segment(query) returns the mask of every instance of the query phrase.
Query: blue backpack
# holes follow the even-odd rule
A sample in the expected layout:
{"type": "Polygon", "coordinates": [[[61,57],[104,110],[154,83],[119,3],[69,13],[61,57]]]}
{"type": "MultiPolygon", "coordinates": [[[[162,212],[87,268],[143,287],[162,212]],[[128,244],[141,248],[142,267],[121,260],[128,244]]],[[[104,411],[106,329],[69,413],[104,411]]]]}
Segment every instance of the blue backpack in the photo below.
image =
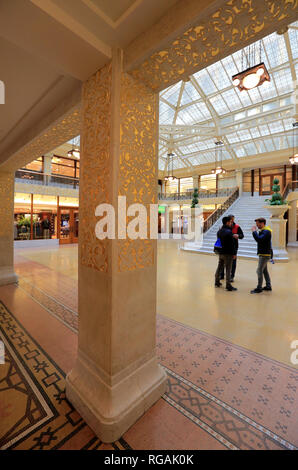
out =
{"type": "Polygon", "coordinates": [[[222,246],[220,238],[217,238],[217,239],[214,245],[214,251],[216,254],[220,254],[222,250],[222,246]]]}

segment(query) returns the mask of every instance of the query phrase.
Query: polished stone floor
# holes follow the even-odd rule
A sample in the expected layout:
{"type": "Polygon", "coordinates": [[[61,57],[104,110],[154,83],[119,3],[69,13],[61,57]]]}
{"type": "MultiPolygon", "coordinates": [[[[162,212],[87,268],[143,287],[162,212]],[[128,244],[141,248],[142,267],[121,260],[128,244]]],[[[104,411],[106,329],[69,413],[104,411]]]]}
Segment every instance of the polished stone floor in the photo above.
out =
{"type": "MultiPolygon", "coordinates": [[[[297,300],[298,286],[298,250],[294,248],[289,249],[291,259],[289,263],[276,263],[269,266],[270,274],[272,279],[273,291],[255,295],[249,293],[252,288],[256,287],[256,260],[238,260],[236,279],[234,286],[238,288],[238,292],[227,292],[222,288],[214,289],[214,274],[218,258],[214,256],[185,252],[179,249],[179,243],[172,240],[158,240],[158,248],[157,312],[160,314],[236,344],[288,364],[291,352],[290,344],[294,339],[298,339],[298,304],[297,300]]],[[[39,264],[38,274],[40,274],[40,265],[50,269],[56,281],[56,273],[75,281],[78,277],[77,258],[77,245],[63,246],[46,250],[40,248],[16,250],[16,263],[20,254],[22,261],[26,260],[39,264]]],[[[77,295],[76,286],[71,282],[71,292],[67,289],[56,294],[56,284],[54,281],[53,294],[70,298],[71,308],[77,309],[77,295]]],[[[43,288],[44,278],[39,279],[37,275],[33,280],[43,288]]],[[[46,273],[47,282],[51,282],[46,273]]]]}
{"type": "Polygon", "coordinates": [[[66,373],[73,367],[76,355],[78,322],[77,309],[77,245],[72,245],[46,249],[37,248],[17,249],[15,253],[15,269],[19,276],[19,285],[0,286],[0,335],[7,346],[6,362],[0,371],[0,448],[31,449],[273,449],[292,449],[298,446],[297,426],[298,418],[298,369],[290,361],[290,342],[298,337],[297,302],[297,250],[290,250],[291,259],[289,263],[270,266],[273,292],[253,296],[249,292],[256,282],[256,261],[239,260],[235,285],[239,291],[231,293],[214,287],[214,273],[217,261],[216,257],[180,251],[176,241],[158,241],[157,344],[157,355],[168,376],[167,392],[120,440],[110,445],[101,443],[82,419],[65,399],[64,390],[66,373]]]}

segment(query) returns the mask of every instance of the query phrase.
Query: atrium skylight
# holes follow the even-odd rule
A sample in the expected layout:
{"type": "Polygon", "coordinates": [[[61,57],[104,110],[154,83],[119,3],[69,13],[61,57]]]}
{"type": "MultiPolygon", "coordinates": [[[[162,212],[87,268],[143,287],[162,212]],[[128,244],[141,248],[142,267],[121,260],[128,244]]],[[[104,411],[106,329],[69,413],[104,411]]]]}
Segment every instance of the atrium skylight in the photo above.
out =
{"type": "Polygon", "coordinates": [[[241,50],[192,75],[187,83],[182,81],[161,92],[160,97],[160,139],[161,143],[159,168],[166,171],[166,158],[169,147],[177,157],[174,160],[174,168],[191,168],[201,164],[214,162],[215,154],[215,141],[221,137],[224,142],[223,159],[244,158],[253,155],[263,155],[269,152],[289,149],[292,145],[292,124],[294,120],[294,85],[298,71],[298,22],[289,26],[288,31],[281,35],[274,33],[262,39],[262,58],[267,66],[271,81],[251,90],[241,92],[232,85],[231,76],[241,72],[241,50]]]}

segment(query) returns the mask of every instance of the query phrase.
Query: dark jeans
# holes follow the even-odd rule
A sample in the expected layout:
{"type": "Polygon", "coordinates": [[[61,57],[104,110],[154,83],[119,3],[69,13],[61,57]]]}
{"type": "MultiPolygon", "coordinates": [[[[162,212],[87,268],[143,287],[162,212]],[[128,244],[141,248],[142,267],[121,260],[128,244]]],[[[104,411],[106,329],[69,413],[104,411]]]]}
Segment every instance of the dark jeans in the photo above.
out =
{"type": "Polygon", "coordinates": [[[215,275],[215,283],[219,283],[220,281],[220,277],[221,273],[225,268],[226,274],[226,287],[232,286],[231,285],[231,272],[233,259],[233,255],[225,254],[220,254],[219,257],[218,266],[215,275]]]}
{"type": "Polygon", "coordinates": [[[271,287],[271,282],[269,274],[267,267],[268,261],[269,263],[270,257],[268,256],[259,256],[259,258],[257,270],[258,280],[258,284],[257,288],[261,289],[263,284],[263,276],[264,276],[266,283],[266,287],[271,287]]]}
{"type": "MultiPolygon", "coordinates": [[[[232,263],[231,274],[231,279],[234,279],[236,270],[237,260],[238,259],[233,259],[232,263]]],[[[224,279],[224,267],[223,267],[221,272],[220,274],[220,278],[221,280],[224,279]]]]}

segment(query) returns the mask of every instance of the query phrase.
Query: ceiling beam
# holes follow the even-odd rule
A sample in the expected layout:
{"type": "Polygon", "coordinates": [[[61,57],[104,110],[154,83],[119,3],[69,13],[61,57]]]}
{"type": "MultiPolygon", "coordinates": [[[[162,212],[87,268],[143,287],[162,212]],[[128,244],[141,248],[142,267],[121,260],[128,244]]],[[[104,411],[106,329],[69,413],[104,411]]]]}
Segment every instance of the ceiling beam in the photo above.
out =
{"type": "Polygon", "coordinates": [[[176,107],[171,103],[166,100],[166,99],[161,96],[160,97],[160,101],[161,101],[170,107],[175,111],[176,111],[176,107]]]}
{"type": "Polygon", "coordinates": [[[204,124],[195,124],[191,125],[183,124],[172,124],[168,123],[170,124],[160,124],[159,127],[162,130],[169,132],[170,129],[174,132],[186,131],[185,132],[193,130],[204,130],[213,129],[216,127],[204,124]]]}
{"type": "Polygon", "coordinates": [[[102,41],[99,37],[94,34],[86,27],[80,22],[51,0],[30,0],[33,4],[42,10],[61,24],[70,31],[81,39],[89,44],[93,47],[98,51],[110,59],[112,58],[112,49],[109,45],[102,41]]]}
{"type": "Polygon", "coordinates": [[[175,125],[178,115],[179,110],[182,97],[185,86],[185,82],[183,81],[182,80],[180,88],[177,102],[175,112],[173,119],[173,121],[172,125],[175,125]]]}
{"type": "Polygon", "coordinates": [[[204,16],[206,17],[217,9],[223,2],[222,0],[191,0],[178,0],[154,25],[131,42],[125,50],[124,59],[124,65],[126,72],[139,66],[142,62],[150,57],[153,53],[166,47],[187,29],[192,25],[199,21],[204,16]]]}

